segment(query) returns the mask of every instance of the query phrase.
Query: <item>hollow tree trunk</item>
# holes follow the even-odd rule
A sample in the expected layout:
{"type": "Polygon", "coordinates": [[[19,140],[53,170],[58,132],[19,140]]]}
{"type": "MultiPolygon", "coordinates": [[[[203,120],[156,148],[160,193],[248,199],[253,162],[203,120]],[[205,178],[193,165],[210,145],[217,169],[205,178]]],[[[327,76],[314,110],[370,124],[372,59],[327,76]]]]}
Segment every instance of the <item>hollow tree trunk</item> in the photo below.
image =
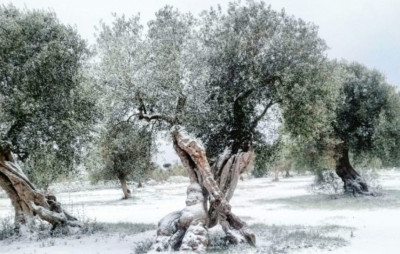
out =
{"type": "Polygon", "coordinates": [[[168,249],[181,250],[205,250],[208,246],[208,228],[212,227],[219,223],[222,227],[228,239],[231,243],[247,242],[255,245],[255,235],[248,229],[246,224],[233,214],[229,202],[234,192],[241,172],[248,166],[251,157],[251,153],[239,150],[233,153],[231,149],[226,149],[224,153],[218,159],[212,170],[208,162],[204,149],[198,145],[196,141],[185,138],[178,130],[172,133],[175,152],[176,151],[188,173],[190,180],[190,184],[187,191],[186,209],[169,214],[159,222],[155,249],[158,251],[164,251],[168,249]],[[207,202],[209,198],[210,205],[208,210],[207,202]]]}
{"type": "Polygon", "coordinates": [[[122,176],[123,177],[119,177],[119,180],[121,184],[122,189],[124,196],[124,197],[122,198],[127,199],[131,198],[131,191],[128,187],[126,179],[126,177],[122,176]]]}
{"type": "Polygon", "coordinates": [[[336,171],[337,175],[341,178],[344,184],[344,188],[345,192],[354,194],[374,195],[369,190],[368,186],[357,171],[353,168],[350,162],[349,157],[349,151],[344,143],[341,143],[335,146],[335,157],[336,171]]]}
{"type": "MultiPolygon", "coordinates": [[[[253,152],[248,150],[240,149],[235,149],[233,143],[231,146],[227,147],[223,153],[218,157],[217,161],[213,164],[212,171],[215,179],[220,189],[224,195],[226,200],[229,202],[232,197],[237,186],[238,181],[240,178],[241,174],[245,172],[250,163],[253,156],[253,152]]],[[[214,202],[210,201],[209,218],[209,227],[215,226],[218,222],[219,217],[215,207],[214,202]]],[[[231,242],[236,242],[233,238],[231,242]]]]}
{"type": "Polygon", "coordinates": [[[29,224],[36,215],[41,219],[46,221],[52,224],[54,228],[58,226],[80,226],[80,223],[72,216],[63,210],[60,204],[53,195],[45,195],[37,190],[34,186],[24,174],[16,162],[9,148],[0,148],[0,186],[7,194],[10,199],[15,211],[15,223],[16,231],[18,232],[21,226],[29,226],[29,224]]]}

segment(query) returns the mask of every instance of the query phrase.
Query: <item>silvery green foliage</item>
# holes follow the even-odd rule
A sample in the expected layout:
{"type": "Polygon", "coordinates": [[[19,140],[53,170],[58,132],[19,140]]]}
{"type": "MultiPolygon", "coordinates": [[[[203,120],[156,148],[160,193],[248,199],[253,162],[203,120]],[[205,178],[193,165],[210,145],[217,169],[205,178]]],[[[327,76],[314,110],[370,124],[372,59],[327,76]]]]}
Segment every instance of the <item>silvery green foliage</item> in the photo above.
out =
{"type": "Polygon", "coordinates": [[[134,109],[133,101],[135,89],[138,84],[140,71],[143,64],[143,48],[142,27],[139,22],[139,17],[137,16],[127,19],[123,16],[118,18],[114,13],[115,20],[111,27],[104,23],[100,23],[101,27],[98,30],[96,49],[97,56],[97,60],[94,64],[94,80],[102,94],[100,98],[102,101],[103,112],[109,121],[117,121],[124,118],[127,119],[134,109]]]}
{"type": "Polygon", "coordinates": [[[252,172],[251,172],[253,176],[258,177],[265,177],[271,172],[271,168],[274,162],[278,161],[282,148],[282,144],[283,144],[280,138],[279,138],[272,143],[266,143],[260,144],[256,147],[255,152],[256,157],[255,159],[254,168],[252,172]]]}
{"type": "Polygon", "coordinates": [[[210,154],[215,155],[231,142],[246,143],[263,139],[257,126],[271,106],[275,104],[285,105],[297,97],[297,93],[304,93],[318,86],[317,78],[324,63],[326,45],[319,37],[315,26],[289,16],[284,11],[276,12],[261,2],[248,1],[243,5],[237,2],[230,4],[226,14],[221,9],[205,11],[197,20],[189,14],[183,14],[168,6],[157,12],[154,20],[150,21],[145,35],[138,16],[129,19],[116,16],[112,27],[102,24],[98,38],[97,51],[101,59],[98,66],[100,83],[109,87],[107,91],[113,93],[112,108],[120,108],[111,116],[125,119],[138,113],[139,108],[145,107],[147,115],[158,114],[170,117],[178,117],[181,125],[204,141],[210,154]],[[177,110],[178,101],[186,102],[182,110],[177,110]]]}
{"type": "Polygon", "coordinates": [[[345,99],[342,90],[342,85],[346,76],[344,68],[335,61],[327,61],[322,66],[318,75],[315,76],[315,86],[310,86],[306,89],[296,88],[294,93],[299,96],[293,97],[290,102],[283,105],[284,118],[283,125],[283,132],[290,135],[291,143],[287,148],[290,154],[290,159],[295,169],[308,171],[309,170],[315,171],[317,175],[321,168],[333,167],[332,155],[331,151],[337,142],[333,132],[333,124],[336,120],[335,113],[339,105],[338,101],[345,99]]]}
{"type": "MultiPolygon", "coordinates": [[[[35,183],[37,187],[47,190],[51,184],[55,182],[60,176],[67,177],[75,171],[67,170],[72,167],[65,161],[59,161],[56,154],[51,146],[42,146],[41,149],[31,154],[27,159],[24,164],[24,171],[30,180],[35,183]]],[[[73,167],[74,169],[76,165],[74,163],[73,167]]]]}
{"type": "Polygon", "coordinates": [[[151,162],[151,150],[153,139],[151,131],[147,126],[140,126],[129,123],[122,122],[102,134],[99,148],[103,163],[102,167],[93,174],[97,179],[110,180],[132,178],[137,181],[142,180],[146,172],[154,168],[153,164],[151,162]]]}
{"type": "Polygon", "coordinates": [[[379,72],[375,70],[371,70],[360,64],[354,63],[349,64],[344,64],[344,68],[347,74],[342,85],[342,92],[344,99],[338,100],[338,106],[336,112],[336,120],[333,125],[334,131],[336,136],[356,152],[364,150],[371,150],[373,147],[373,136],[379,123],[379,117],[385,106],[388,102],[388,86],[383,75],[379,72]]]}
{"type": "Polygon", "coordinates": [[[294,140],[301,143],[308,142],[314,142],[330,136],[333,130],[332,125],[335,120],[335,113],[339,105],[338,102],[344,98],[342,91],[342,85],[346,76],[345,70],[335,61],[326,61],[321,67],[319,72],[313,77],[315,85],[304,87],[296,86],[293,90],[293,95],[290,101],[283,104],[283,113],[285,132],[290,133],[294,140]]]}
{"type": "MultiPolygon", "coordinates": [[[[394,165],[398,160],[399,152],[393,148],[399,144],[398,124],[400,108],[399,97],[393,86],[388,85],[383,75],[379,71],[370,69],[358,63],[350,63],[333,61],[327,63],[320,76],[320,90],[305,93],[297,99],[297,103],[285,107],[286,114],[285,123],[286,130],[292,134],[299,147],[303,147],[306,151],[317,150],[318,153],[313,154],[309,161],[322,160],[315,158],[319,156],[326,156],[331,151],[336,143],[344,143],[357,157],[356,159],[368,158],[372,156],[383,159],[383,165],[394,165]],[[305,147],[314,147],[312,149],[305,147]]],[[[315,165],[309,164],[313,169],[315,165]]]]}
{"type": "Polygon", "coordinates": [[[139,15],[128,18],[114,14],[114,23],[110,26],[102,22],[98,30],[96,50],[97,54],[97,61],[93,63],[94,82],[102,93],[99,99],[101,103],[104,122],[98,128],[98,135],[89,155],[87,163],[90,172],[94,180],[107,179],[114,179],[132,177],[136,180],[141,180],[146,170],[152,169],[151,156],[155,149],[153,145],[155,136],[154,129],[154,124],[148,124],[137,120],[137,94],[141,88],[146,68],[146,48],[142,32],[143,28],[139,20],[139,15]],[[100,156],[101,160],[95,158],[100,156]]]}
{"type": "MultiPolygon", "coordinates": [[[[91,171],[109,178],[113,173],[116,178],[119,173],[142,178],[144,171],[155,167],[151,163],[151,154],[155,151],[154,140],[157,130],[169,129],[170,125],[162,121],[157,121],[149,123],[145,121],[138,121],[139,108],[144,106],[148,115],[160,114],[169,117],[178,116],[182,124],[189,111],[201,109],[200,103],[204,103],[203,96],[198,94],[204,90],[199,89],[198,81],[203,75],[191,71],[197,60],[191,54],[196,54],[199,49],[196,45],[191,28],[195,22],[191,15],[185,15],[168,6],[156,13],[156,18],[148,23],[147,33],[145,35],[138,16],[130,18],[116,16],[112,25],[101,24],[98,34],[98,42],[96,46],[98,57],[94,70],[98,87],[103,90],[102,103],[104,107],[104,123],[101,127],[101,135],[98,146],[103,151],[101,156],[105,159],[106,165],[91,167],[91,171]],[[182,112],[177,112],[176,107],[179,100],[187,100],[182,112]],[[117,164],[113,158],[121,158],[117,164]],[[134,150],[134,146],[139,146],[140,150],[134,150]],[[112,135],[117,129],[119,134],[112,135]],[[121,125],[126,127],[120,130],[121,125]]],[[[94,162],[95,156],[90,156],[94,162]]]]}
{"type": "Polygon", "coordinates": [[[209,111],[196,117],[198,124],[196,133],[205,141],[209,153],[215,155],[221,152],[227,143],[245,143],[252,140],[261,140],[262,135],[257,131],[256,127],[270,107],[275,104],[286,105],[299,95],[298,93],[308,91],[319,85],[316,79],[325,61],[325,52],[326,46],[323,40],[318,37],[317,27],[288,15],[284,11],[276,12],[262,2],[248,1],[243,5],[238,2],[231,3],[226,13],[219,9],[212,9],[203,13],[199,22],[198,36],[207,72],[205,85],[206,95],[206,101],[209,111]]]}
{"type": "Polygon", "coordinates": [[[339,139],[346,143],[353,152],[358,156],[364,153],[381,159],[384,166],[398,166],[400,157],[398,149],[400,142],[399,122],[400,114],[400,98],[394,87],[388,84],[383,74],[376,70],[372,70],[358,63],[345,64],[348,75],[343,85],[343,92],[345,100],[341,102],[336,114],[337,120],[333,128],[339,139]]]}
{"type": "MultiPolygon", "coordinates": [[[[156,13],[156,18],[148,23],[147,33],[143,35],[143,29],[139,21],[139,16],[135,16],[129,19],[116,16],[112,27],[102,23],[98,36],[97,51],[100,60],[96,67],[98,75],[98,84],[107,87],[106,94],[112,94],[111,103],[114,114],[110,117],[122,118],[135,117],[143,100],[148,114],[159,114],[174,117],[178,98],[189,98],[202,101],[202,96],[197,96],[201,91],[198,86],[198,80],[202,77],[201,73],[196,73],[192,71],[197,62],[196,56],[199,50],[193,37],[193,26],[195,22],[194,18],[189,14],[185,15],[180,13],[171,7],[167,6],[156,13]]],[[[188,100],[190,105],[192,100],[188,100]]],[[[193,106],[188,108],[198,108],[193,106]]]]}
{"type": "Polygon", "coordinates": [[[160,114],[166,116],[172,117],[176,116],[179,120],[179,124],[186,127],[191,127],[193,123],[201,114],[205,114],[209,112],[209,105],[206,104],[205,98],[208,91],[205,90],[205,83],[208,76],[208,71],[211,66],[206,65],[204,53],[201,43],[198,38],[198,21],[190,14],[183,14],[171,7],[167,6],[156,13],[156,18],[148,23],[148,32],[145,39],[147,53],[146,58],[147,63],[145,67],[147,71],[144,76],[142,86],[139,87],[138,92],[143,99],[149,114],[160,114]]]}
{"type": "Polygon", "coordinates": [[[36,152],[41,153],[46,150],[52,153],[56,158],[57,163],[49,171],[55,168],[60,168],[62,173],[73,169],[74,161],[77,157],[79,148],[86,139],[90,127],[94,121],[96,116],[95,103],[88,90],[87,78],[83,69],[89,53],[85,42],[72,27],[61,24],[53,12],[41,11],[20,11],[11,5],[0,7],[0,116],[2,120],[0,124],[1,141],[11,142],[13,152],[18,155],[20,159],[25,159],[31,155],[36,158],[36,152]]]}
{"type": "Polygon", "coordinates": [[[400,97],[400,93],[395,91],[397,90],[393,87],[388,87],[389,95],[387,99],[387,103],[379,117],[379,123],[376,128],[373,138],[373,142],[375,147],[375,152],[380,159],[381,157],[382,164],[383,166],[398,167],[400,163],[400,97]]]}

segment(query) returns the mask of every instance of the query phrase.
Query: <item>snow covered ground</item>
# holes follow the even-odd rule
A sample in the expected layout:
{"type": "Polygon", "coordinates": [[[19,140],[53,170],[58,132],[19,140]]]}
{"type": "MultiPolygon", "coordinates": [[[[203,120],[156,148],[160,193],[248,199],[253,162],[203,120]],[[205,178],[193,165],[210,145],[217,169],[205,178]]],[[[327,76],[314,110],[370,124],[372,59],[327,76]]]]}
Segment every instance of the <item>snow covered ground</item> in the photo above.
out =
{"type": "MultiPolygon", "coordinates": [[[[220,229],[211,229],[213,245],[210,250],[215,253],[361,253],[399,253],[400,245],[400,219],[400,171],[384,171],[379,174],[382,188],[382,195],[375,197],[354,197],[317,194],[310,192],[310,186],[313,180],[312,176],[297,176],[272,183],[271,178],[257,179],[249,179],[240,182],[232,201],[233,211],[247,222],[257,235],[257,247],[240,246],[228,247],[219,244],[220,229]]],[[[72,253],[76,254],[85,253],[144,253],[155,237],[155,228],[158,220],[168,213],[184,208],[185,194],[188,181],[178,177],[171,181],[157,185],[147,185],[143,188],[134,190],[132,200],[121,200],[122,192],[116,188],[56,194],[59,200],[81,219],[91,221],[88,234],[72,234],[62,237],[44,237],[36,236],[19,239],[10,238],[0,241],[0,253],[26,254],[31,253],[72,253]]],[[[0,218],[12,218],[12,206],[6,198],[0,198],[0,218]]]]}

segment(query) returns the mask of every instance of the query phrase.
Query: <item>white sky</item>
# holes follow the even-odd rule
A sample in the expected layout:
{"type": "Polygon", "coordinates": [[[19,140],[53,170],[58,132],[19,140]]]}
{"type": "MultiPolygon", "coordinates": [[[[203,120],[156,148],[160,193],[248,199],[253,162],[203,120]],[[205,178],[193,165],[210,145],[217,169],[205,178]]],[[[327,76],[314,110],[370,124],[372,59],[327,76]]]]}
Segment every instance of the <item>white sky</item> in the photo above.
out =
{"type": "MultiPolygon", "coordinates": [[[[370,67],[376,68],[385,74],[389,82],[400,88],[400,0],[265,0],[266,4],[271,4],[273,8],[277,10],[285,8],[287,13],[314,23],[320,27],[320,36],[325,39],[330,48],[328,53],[330,57],[360,62],[370,67]]],[[[112,12],[129,16],[140,12],[143,24],[153,18],[155,12],[167,4],[174,6],[184,12],[189,11],[196,14],[220,3],[223,8],[227,6],[228,0],[114,0],[110,1],[80,0],[0,0],[1,5],[11,2],[19,8],[51,9],[55,11],[62,22],[75,25],[82,36],[91,43],[95,42],[94,35],[95,31],[94,26],[98,24],[101,19],[108,23],[112,20],[112,12]]]]}

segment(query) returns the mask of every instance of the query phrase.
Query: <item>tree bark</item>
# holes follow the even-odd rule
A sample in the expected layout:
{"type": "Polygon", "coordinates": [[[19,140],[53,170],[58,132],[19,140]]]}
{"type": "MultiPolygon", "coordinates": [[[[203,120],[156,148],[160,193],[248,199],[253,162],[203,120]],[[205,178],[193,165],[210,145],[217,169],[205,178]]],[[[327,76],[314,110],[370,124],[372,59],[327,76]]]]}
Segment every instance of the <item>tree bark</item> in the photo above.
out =
{"type": "Polygon", "coordinates": [[[204,148],[198,145],[196,141],[186,138],[178,131],[173,131],[172,136],[175,150],[180,158],[182,163],[187,170],[191,184],[188,188],[186,208],[168,215],[161,220],[158,227],[156,249],[158,251],[164,251],[170,248],[177,250],[205,250],[208,246],[208,236],[207,229],[214,226],[218,223],[222,226],[228,241],[235,243],[247,242],[255,245],[255,236],[247,227],[246,223],[240,220],[237,216],[232,213],[229,201],[232,197],[240,175],[250,163],[251,153],[240,151],[232,152],[232,149],[226,149],[214,165],[212,170],[207,159],[204,148]],[[208,209],[208,200],[210,200],[210,204],[208,209]]]}
{"type": "MultiPolygon", "coordinates": [[[[240,179],[240,175],[246,171],[253,157],[253,152],[247,149],[235,149],[236,145],[232,144],[231,146],[227,147],[223,153],[218,157],[217,161],[213,164],[212,171],[215,179],[220,189],[224,193],[225,199],[229,202],[232,197],[237,186],[238,180],[240,179]]],[[[214,202],[211,202],[209,212],[210,219],[209,226],[211,227],[215,226],[218,222],[218,214],[215,209],[214,202]]]]}
{"type": "Polygon", "coordinates": [[[119,180],[121,184],[122,189],[124,196],[124,197],[122,198],[127,199],[131,198],[131,191],[128,187],[126,179],[126,177],[119,177],[119,180]]]}
{"type": "Polygon", "coordinates": [[[80,226],[80,223],[72,216],[62,209],[60,204],[53,195],[45,195],[37,190],[34,186],[24,174],[16,162],[9,148],[7,147],[0,147],[0,186],[7,194],[10,199],[15,211],[15,225],[17,232],[20,230],[21,226],[28,226],[36,214],[41,219],[46,221],[53,225],[53,228],[60,226],[80,226]]]}
{"type": "Polygon", "coordinates": [[[341,178],[344,184],[344,191],[347,193],[351,193],[354,195],[356,194],[373,195],[373,193],[369,191],[368,185],[366,183],[359,174],[352,166],[349,159],[349,151],[347,147],[343,142],[335,146],[335,156],[334,156],[336,167],[336,171],[337,175],[341,178]]]}

